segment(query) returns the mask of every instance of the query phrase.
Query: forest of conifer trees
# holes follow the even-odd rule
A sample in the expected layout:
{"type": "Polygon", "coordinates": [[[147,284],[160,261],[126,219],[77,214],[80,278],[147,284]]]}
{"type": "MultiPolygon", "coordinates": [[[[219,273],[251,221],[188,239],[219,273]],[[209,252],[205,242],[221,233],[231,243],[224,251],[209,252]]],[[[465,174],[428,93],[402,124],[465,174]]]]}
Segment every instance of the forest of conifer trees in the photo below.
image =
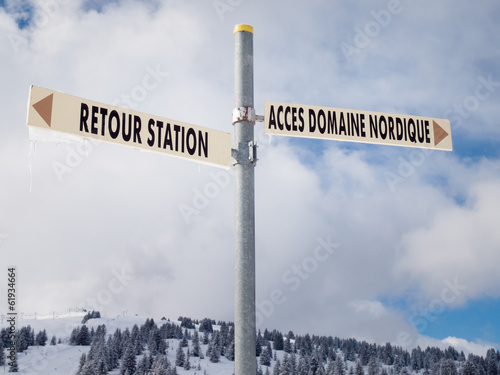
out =
{"type": "MultiPolygon", "coordinates": [[[[296,335],[290,330],[286,335],[276,330],[270,331],[256,332],[256,347],[257,375],[407,375],[411,374],[434,375],[500,375],[500,353],[492,347],[484,357],[471,354],[467,356],[451,347],[444,350],[435,347],[415,348],[409,351],[389,343],[382,345],[372,344],[352,338],[346,340],[330,336],[296,335]]],[[[85,322],[101,316],[97,312],[85,318],[82,325],[73,329],[69,338],[65,338],[70,346],[90,346],[90,351],[80,356],[77,375],[104,375],[118,368],[120,375],[176,375],[180,369],[209,375],[200,363],[205,359],[216,365],[223,357],[229,361],[234,361],[234,325],[230,322],[216,321],[209,319],[195,320],[180,316],[177,322],[167,321],[164,317],[158,324],[149,318],[140,327],[136,324],[130,329],[117,329],[113,332],[108,332],[104,324],[89,329],[85,322]],[[168,361],[167,356],[168,351],[175,354],[175,361],[168,361]]],[[[45,346],[48,340],[45,330],[36,333],[28,326],[17,330],[17,351],[22,352],[30,346],[45,346]]],[[[0,346],[9,347],[10,343],[6,330],[2,329],[0,333],[0,346]]],[[[52,337],[50,345],[61,344],[61,338],[52,337]]],[[[1,349],[0,364],[5,364],[5,354],[1,349]]]]}

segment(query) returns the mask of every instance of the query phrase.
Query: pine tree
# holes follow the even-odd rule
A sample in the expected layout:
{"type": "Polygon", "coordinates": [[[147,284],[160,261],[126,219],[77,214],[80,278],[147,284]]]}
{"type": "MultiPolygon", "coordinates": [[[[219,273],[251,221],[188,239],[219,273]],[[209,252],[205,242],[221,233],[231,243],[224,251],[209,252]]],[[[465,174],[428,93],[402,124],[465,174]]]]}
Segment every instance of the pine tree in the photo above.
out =
{"type": "Polygon", "coordinates": [[[188,347],[188,345],[189,345],[187,336],[188,334],[187,329],[185,329],[185,332],[181,341],[182,348],[183,347],[188,347]]]}
{"type": "Polygon", "coordinates": [[[77,372],[78,375],[80,375],[86,362],[86,355],[84,352],[80,357],[79,362],[79,366],[77,372]]]}
{"type": "Polygon", "coordinates": [[[176,360],[175,365],[181,367],[183,367],[185,363],[185,354],[183,351],[182,345],[180,341],[179,344],[176,354],[176,360]]]}
{"type": "Polygon", "coordinates": [[[457,369],[455,363],[453,359],[443,359],[440,366],[440,375],[457,375],[457,369]]]}
{"type": "Polygon", "coordinates": [[[498,375],[498,361],[499,363],[496,352],[497,353],[495,349],[490,349],[487,351],[486,358],[486,371],[487,375],[498,375]]]}
{"type": "Polygon", "coordinates": [[[466,360],[463,364],[461,371],[461,375],[477,375],[476,367],[472,361],[466,360]]]}
{"type": "Polygon", "coordinates": [[[270,345],[267,345],[261,354],[260,359],[260,364],[264,366],[270,366],[271,364],[272,354],[272,350],[270,347],[270,345]]]}
{"type": "Polygon", "coordinates": [[[199,336],[198,331],[195,331],[193,335],[192,342],[192,354],[194,357],[198,357],[200,356],[201,350],[199,340],[199,336]]]}
{"type": "Polygon", "coordinates": [[[235,343],[232,339],[226,350],[225,356],[228,360],[233,361],[235,360],[235,343]]]}
{"type": "Polygon", "coordinates": [[[257,336],[256,339],[256,357],[259,357],[262,353],[262,346],[260,341],[257,336]]]}
{"type": "MultiPolygon", "coordinates": [[[[209,331],[204,331],[203,340],[203,344],[205,345],[209,344],[210,340],[210,335],[209,331]]],[[[201,333],[201,328],[200,331],[201,333]]]]}
{"type": "Polygon", "coordinates": [[[129,341],[122,358],[122,365],[120,371],[120,375],[133,375],[136,370],[136,357],[134,351],[134,349],[131,342],[129,341]]]}
{"type": "Polygon", "coordinates": [[[312,355],[310,361],[310,367],[309,367],[312,374],[315,374],[319,366],[320,362],[316,350],[312,355]]]}
{"type": "Polygon", "coordinates": [[[345,375],[346,371],[344,362],[339,356],[335,362],[334,369],[334,375],[345,375]]]}
{"type": "Polygon", "coordinates": [[[273,349],[276,350],[283,350],[284,348],[284,341],[283,336],[281,333],[281,332],[275,330],[273,333],[273,349]]]}
{"type": "Polygon", "coordinates": [[[290,362],[288,353],[285,353],[282,359],[281,366],[280,365],[279,375],[292,375],[291,363],[290,362]]]}
{"type": "Polygon", "coordinates": [[[187,355],[185,360],[183,368],[185,369],[183,370],[190,370],[191,368],[190,360],[189,359],[189,355],[187,355]]]}
{"type": "Polygon", "coordinates": [[[214,344],[213,346],[210,354],[209,357],[210,362],[214,363],[218,363],[220,358],[220,355],[216,345],[214,344]]]}
{"type": "Polygon", "coordinates": [[[379,368],[375,355],[372,355],[370,358],[368,365],[368,375],[378,375],[379,373],[379,368]]]}
{"type": "MultiPolygon", "coordinates": [[[[152,375],[168,375],[169,373],[169,366],[165,356],[161,354],[159,354],[154,361],[151,366],[150,373],[152,375]]],[[[173,366],[173,370],[177,367],[173,366]]]]}
{"type": "Polygon", "coordinates": [[[3,340],[0,339],[0,366],[4,366],[6,363],[6,358],[4,348],[3,340]]]}
{"type": "Polygon", "coordinates": [[[280,375],[281,368],[281,364],[280,360],[277,360],[273,369],[273,375],[280,375]]]}
{"type": "Polygon", "coordinates": [[[85,325],[84,325],[80,328],[79,333],[77,340],[77,345],[86,346],[90,345],[91,341],[91,337],[87,326],[85,325]]]}
{"type": "Polygon", "coordinates": [[[149,371],[148,366],[148,358],[147,354],[144,354],[138,363],[135,375],[146,375],[148,372],[149,371]]]}
{"type": "Polygon", "coordinates": [[[302,356],[302,354],[299,358],[297,369],[297,375],[308,375],[309,371],[309,363],[308,356],[306,355],[302,356]]]}
{"type": "Polygon", "coordinates": [[[99,375],[107,375],[108,373],[107,366],[105,361],[104,358],[103,359],[102,356],[97,365],[96,374],[99,375]]]}
{"type": "Polygon", "coordinates": [[[354,375],[364,375],[364,370],[362,365],[360,361],[358,361],[360,360],[356,361],[354,373],[356,374],[354,375]]]}

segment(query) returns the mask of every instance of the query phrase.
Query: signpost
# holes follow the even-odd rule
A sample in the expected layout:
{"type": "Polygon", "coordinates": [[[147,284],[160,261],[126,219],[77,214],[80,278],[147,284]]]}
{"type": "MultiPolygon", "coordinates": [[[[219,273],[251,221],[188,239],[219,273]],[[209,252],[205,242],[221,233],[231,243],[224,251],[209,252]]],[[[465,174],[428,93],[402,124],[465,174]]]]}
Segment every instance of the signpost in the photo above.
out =
{"type": "Polygon", "coordinates": [[[265,102],[265,133],[275,135],[284,135],[298,137],[303,137],[378,144],[446,150],[452,151],[451,129],[449,120],[425,117],[365,111],[283,103],[265,102]]]}
{"type": "Polygon", "coordinates": [[[220,167],[229,168],[231,164],[231,134],[182,122],[150,115],[88,100],[31,85],[29,101],[27,125],[56,131],[81,137],[100,140],[132,147],[143,150],[158,152],[220,167]]]}
{"type": "MultiPolygon", "coordinates": [[[[231,156],[234,160],[236,192],[235,222],[235,375],[256,375],[255,341],[256,333],[255,288],[255,230],[254,171],[257,159],[254,138],[254,125],[257,118],[254,107],[253,66],[253,27],[248,25],[236,25],[233,33],[235,40],[235,108],[233,112],[234,138],[235,149],[231,149],[231,136],[227,133],[100,103],[33,86],[30,91],[27,125],[49,129],[82,137],[96,139],[161,153],[226,168],[231,167],[231,156]]],[[[265,102],[265,133],[270,134],[369,143],[448,150],[452,150],[450,120],[375,112],[273,102],[265,102]]]]}
{"type": "Polygon", "coordinates": [[[236,190],[235,217],[235,375],[256,375],[256,358],[255,353],[256,345],[255,274],[255,220],[254,185],[254,168],[256,164],[256,147],[254,143],[254,127],[255,121],[253,75],[253,28],[248,25],[238,25],[234,28],[235,48],[235,108],[233,112],[233,122],[235,133],[235,147],[234,154],[236,162],[234,166],[236,190]]]}

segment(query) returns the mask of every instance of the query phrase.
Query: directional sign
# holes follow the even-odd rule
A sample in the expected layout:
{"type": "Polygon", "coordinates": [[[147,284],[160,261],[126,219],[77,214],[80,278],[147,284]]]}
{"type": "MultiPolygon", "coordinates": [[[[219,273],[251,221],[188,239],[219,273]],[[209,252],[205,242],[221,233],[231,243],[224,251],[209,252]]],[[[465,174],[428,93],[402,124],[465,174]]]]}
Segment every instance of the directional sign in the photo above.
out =
{"type": "Polygon", "coordinates": [[[424,117],[345,109],[271,102],[265,102],[265,134],[293,136],[379,144],[446,150],[452,151],[451,128],[449,120],[424,117]]]}
{"type": "Polygon", "coordinates": [[[138,149],[158,152],[195,161],[226,168],[231,166],[231,134],[174,120],[163,118],[80,98],[31,85],[28,111],[27,125],[66,133],[86,138],[90,138],[133,147],[138,149]]]}

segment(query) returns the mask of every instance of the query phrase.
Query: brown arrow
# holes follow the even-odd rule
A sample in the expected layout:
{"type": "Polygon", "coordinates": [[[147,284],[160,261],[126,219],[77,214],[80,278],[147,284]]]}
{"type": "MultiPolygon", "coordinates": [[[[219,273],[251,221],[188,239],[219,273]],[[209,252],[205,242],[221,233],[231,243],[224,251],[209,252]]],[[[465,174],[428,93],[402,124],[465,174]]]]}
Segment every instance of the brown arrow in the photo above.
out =
{"type": "Polygon", "coordinates": [[[50,95],[41,100],[34,104],[33,105],[34,108],[48,125],[50,128],[51,124],[52,107],[53,103],[53,94],[50,94],[50,95]]]}
{"type": "Polygon", "coordinates": [[[434,144],[435,146],[438,144],[445,138],[449,135],[443,128],[434,121],[433,122],[434,140],[434,144]]]}

